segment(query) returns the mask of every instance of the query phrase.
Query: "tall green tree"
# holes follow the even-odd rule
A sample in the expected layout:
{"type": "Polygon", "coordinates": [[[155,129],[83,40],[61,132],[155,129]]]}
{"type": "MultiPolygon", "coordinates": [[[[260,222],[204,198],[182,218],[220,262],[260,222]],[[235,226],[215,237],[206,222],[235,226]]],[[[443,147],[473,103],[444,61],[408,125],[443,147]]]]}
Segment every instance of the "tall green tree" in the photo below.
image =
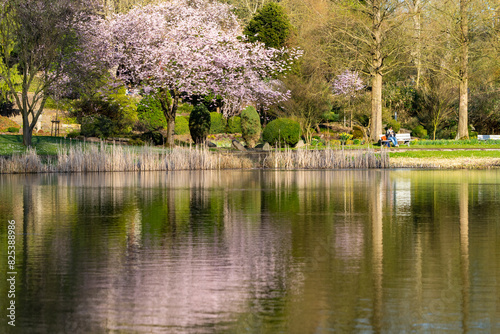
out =
{"type": "Polygon", "coordinates": [[[292,27],[286,13],[282,7],[275,3],[268,3],[262,7],[250,21],[244,30],[244,34],[247,36],[249,41],[252,42],[259,41],[264,43],[267,47],[278,48],[284,47],[291,32],[292,27]]]}
{"type": "Polygon", "coordinates": [[[429,30],[433,36],[430,42],[431,50],[426,57],[427,66],[444,74],[458,84],[459,104],[458,127],[456,138],[468,138],[468,119],[469,91],[474,88],[470,86],[470,81],[476,74],[476,70],[487,53],[484,47],[484,40],[492,37],[488,32],[488,24],[492,19],[494,1],[450,0],[432,1],[428,13],[432,21],[432,25],[429,30]]]}
{"type": "Polygon", "coordinates": [[[382,125],[382,88],[384,76],[400,66],[404,59],[401,55],[406,54],[407,50],[401,29],[402,24],[408,19],[408,12],[402,10],[404,3],[398,0],[367,0],[363,1],[339,1],[334,8],[331,29],[332,49],[340,53],[346,63],[350,63],[351,68],[359,69],[371,77],[371,101],[370,140],[379,141],[379,135],[383,132],[382,125]]]}

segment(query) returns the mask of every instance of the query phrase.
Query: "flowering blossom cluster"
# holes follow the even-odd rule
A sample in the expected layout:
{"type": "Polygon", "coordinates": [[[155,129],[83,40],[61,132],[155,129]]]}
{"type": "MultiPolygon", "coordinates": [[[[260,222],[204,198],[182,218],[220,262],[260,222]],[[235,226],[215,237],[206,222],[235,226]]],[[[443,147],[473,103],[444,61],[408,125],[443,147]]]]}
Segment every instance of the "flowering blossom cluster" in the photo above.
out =
{"type": "Polygon", "coordinates": [[[346,70],[345,72],[337,76],[332,83],[332,87],[334,95],[343,95],[347,97],[355,97],[356,92],[364,88],[365,86],[357,71],[346,70]]]}
{"type": "Polygon", "coordinates": [[[241,103],[256,102],[267,104],[286,99],[289,93],[275,89],[277,81],[270,79],[289,70],[291,62],[301,56],[297,50],[280,50],[267,48],[261,43],[249,43],[240,37],[241,28],[229,6],[221,3],[201,0],[173,0],[165,3],[135,8],[125,14],[116,15],[107,20],[101,19],[97,22],[87,23],[86,31],[90,32],[88,40],[89,45],[86,49],[90,51],[86,58],[107,62],[109,67],[117,68],[120,78],[133,85],[141,85],[156,88],[167,88],[175,94],[198,95],[210,94],[221,97],[227,105],[224,113],[231,114],[238,110],[241,103]]]}

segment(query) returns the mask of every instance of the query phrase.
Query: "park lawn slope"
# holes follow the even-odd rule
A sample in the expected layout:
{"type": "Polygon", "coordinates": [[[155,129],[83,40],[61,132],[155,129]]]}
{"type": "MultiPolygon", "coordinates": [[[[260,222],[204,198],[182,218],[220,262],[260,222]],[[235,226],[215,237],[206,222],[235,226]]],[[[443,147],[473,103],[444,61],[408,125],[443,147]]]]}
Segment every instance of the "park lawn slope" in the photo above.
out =
{"type": "MultiPolygon", "coordinates": [[[[61,137],[39,136],[33,136],[32,142],[33,146],[36,150],[39,155],[57,155],[58,150],[61,146],[73,145],[81,141],[66,139],[61,137]]],[[[9,156],[13,154],[21,154],[27,152],[27,148],[23,144],[23,140],[22,135],[0,135],[0,155],[5,156],[9,156]]]]}
{"type": "Polygon", "coordinates": [[[426,149],[500,149],[500,141],[492,140],[480,141],[476,139],[468,139],[464,140],[417,140],[411,142],[411,148],[426,149]]]}
{"type": "Polygon", "coordinates": [[[462,150],[450,151],[428,151],[423,150],[419,151],[390,152],[390,168],[430,168],[453,169],[475,169],[500,168],[500,150],[484,151],[466,151],[462,150]]]}

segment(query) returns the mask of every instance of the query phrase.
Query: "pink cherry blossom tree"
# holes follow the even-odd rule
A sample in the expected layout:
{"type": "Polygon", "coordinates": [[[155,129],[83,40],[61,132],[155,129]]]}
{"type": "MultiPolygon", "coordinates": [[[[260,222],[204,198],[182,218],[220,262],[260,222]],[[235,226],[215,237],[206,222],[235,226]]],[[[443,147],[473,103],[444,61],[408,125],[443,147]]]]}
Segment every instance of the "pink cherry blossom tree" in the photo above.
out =
{"type": "Polygon", "coordinates": [[[107,61],[109,66],[117,68],[118,77],[130,85],[149,87],[157,90],[167,122],[167,145],[173,146],[174,123],[178,104],[181,95],[211,95],[221,97],[225,103],[224,113],[228,116],[240,110],[241,104],[259,101],[266,104],[286,99],[287,94],[273,89],[272,80],[289,69],[290,63],[300,56],[300,52],[267,48],[261,43],[249,43],[239,36],[241,29],[229,6],[215,1],[193,0],[174,0],[169,2],[135,8],[125,14],[116,15],[97,24],[89,25],[85,30],[97,38],[89,38],[88,50],[95,50],[91,56],[107,61]]]}
{"type": "MultiPolygon", "coordinates": [[[[351,105],[352,100],[356,97],[359,91],[365,88],[365,86],[357,71],[346,70],[346,71],[339,75],[333,80],[332,85],[333,94],[343,96],[347,99],[348,103],[348,108],[350,111],[350,125],[351,129],[353,127],[352,120],[353,117],[351,105]]],[[[345,117],[344,122],[345,124],[345,117]]]]}

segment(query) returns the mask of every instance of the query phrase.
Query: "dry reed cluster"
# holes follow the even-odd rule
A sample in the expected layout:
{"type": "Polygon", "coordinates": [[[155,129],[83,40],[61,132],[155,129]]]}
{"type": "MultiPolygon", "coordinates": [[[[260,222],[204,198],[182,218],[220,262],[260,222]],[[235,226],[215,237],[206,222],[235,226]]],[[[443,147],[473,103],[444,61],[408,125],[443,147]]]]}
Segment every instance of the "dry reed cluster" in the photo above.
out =
{"type": "Polygon", "coordinates": [[[246,168],[252,168],[253,164],[249,159],[211,152],[204,148],[178,148],[170,150],[157,150],[150,147],[136,148],[117,145],[108,146],[101,143],[100,145],[90,144],[68,147],[59,147],[57,157],[48,158],[44,162],[34,149],[29,149],[25,154],[14,155],[10,158],[0,158],[0,173],[28,173],[51,172],[102,172],[125,171],[158,171],[181,170],[198,170],[246,168]]]}
{"type": "Polygon", "coordinates": [[[370,150],[349,150],[328,148],[324,150],[301,150],[293,151],[288,149],[284,151],[273,151],[264,161],[264,168],[287,169],[353,169],[376,168],[389,168],[389,156],[385,151],[377,152],[370,150]]]}
{"type": "Polygon", "coordinates": [[[159,150],[152,147],[137,148],[118,145],[109,146],[103,143],[75,145],[70,147],[59,146],[57,157],[41,158],[34,149],[30,149],[25,153],[7,158],[0,158],[0,173],[78,172],[150,171],[197,170],[238,169],[248,169],[258,167],[278,169],[345,169],[386,168],[390,167],[388,154],[384,151],[376,152],[372,150],[362,151],[352,151],[340,149],[310,150],[297,150],[273,151],[264,159],[262,165],[258,166],[249,159],[229,153],[212,152],[204,148],[177,148],[170,150],[159,150]]]}

